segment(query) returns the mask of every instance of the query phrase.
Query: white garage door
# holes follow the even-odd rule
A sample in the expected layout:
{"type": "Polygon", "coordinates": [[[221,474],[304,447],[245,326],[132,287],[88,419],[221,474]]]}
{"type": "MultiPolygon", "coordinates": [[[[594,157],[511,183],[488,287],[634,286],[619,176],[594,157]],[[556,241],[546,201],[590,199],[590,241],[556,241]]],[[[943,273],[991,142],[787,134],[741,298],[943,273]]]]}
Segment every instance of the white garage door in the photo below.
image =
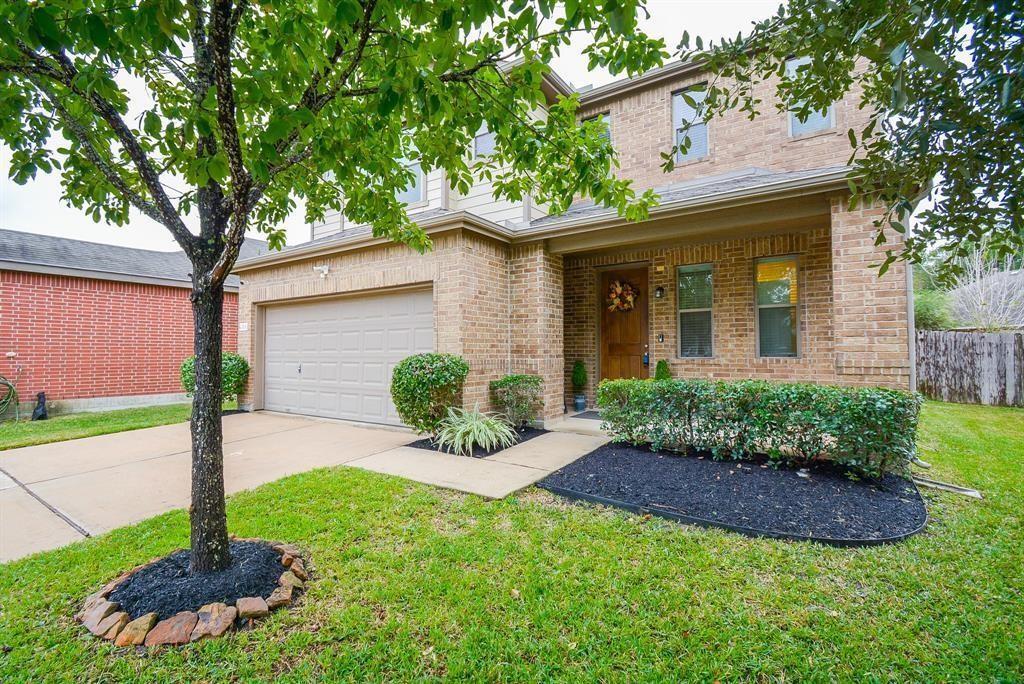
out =
{"type": "Polygon", "coordinates": [[[430,290],[353,297],[271,307],[266,310],[264,355],[265,359],[264,406],[268,410],[379,423],[402,424],[389,397],[392,368],[410,354],[433,351],[433,304],[430,290]]]}

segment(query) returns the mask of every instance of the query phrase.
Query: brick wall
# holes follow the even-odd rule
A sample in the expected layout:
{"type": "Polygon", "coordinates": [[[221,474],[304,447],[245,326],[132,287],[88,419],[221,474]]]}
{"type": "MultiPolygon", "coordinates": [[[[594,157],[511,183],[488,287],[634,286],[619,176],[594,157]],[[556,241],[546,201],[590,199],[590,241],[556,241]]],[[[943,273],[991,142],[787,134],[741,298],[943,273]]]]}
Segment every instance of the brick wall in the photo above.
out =
{"type": "MultiPolygon", "coordinates": [[[[9,271],[0,271],[0,374],[13,378],[16,363],[25,369],[18,383],[19,398],[26,400],[43,390],[49,399],[78,399],[182,392],[179,380],[180,361],[192,354],[193,323],[188,289],[161,286],[9,271]],[[6,358],[8,352],[17,352],[15,359],[6,358]]],[[[235,350],[237,341],[237,294],[225,294],[224,349],[235,350]]]]}
{"type": "Polygon", "coordinates": [[[834,128],[796,138],[790,136],[788,112],[778,110],[774,90],[778,80],[774,78],[755,87],[755,95],[762,100],[757,118],[751,121],[745,113],[734,109],[708,123],[709,154],[705,159],[683,162],[667,175],[661,169],[661,154],[669,151],[674,143],[672,111],[672,93],[707,81],[705,74],[693,74],[632,91],[619,97],[584,105],[578,115],[583,118],[604,112],[609,113],[612,142],[617,152],[620,166],[615,175],[634,181],[639,190],[720,174],[747,167],[758,167],[778,171],[793,171],[846,164],[851,151],[847,135],[848,128],[862,129],[868,119],[868,111],[859,109],[861,90],[858,85],[834,105],[834,128]]]}

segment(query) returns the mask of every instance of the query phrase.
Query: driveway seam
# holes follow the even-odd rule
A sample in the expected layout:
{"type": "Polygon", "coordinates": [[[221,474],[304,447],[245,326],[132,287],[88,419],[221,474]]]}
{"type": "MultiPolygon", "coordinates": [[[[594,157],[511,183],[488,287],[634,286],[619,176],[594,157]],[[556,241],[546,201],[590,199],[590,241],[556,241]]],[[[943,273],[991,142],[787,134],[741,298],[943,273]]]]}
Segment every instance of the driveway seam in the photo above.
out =
{"type": "Polygon", "coordinates": [[[71,527],[85,538],[92,537],[91,533],[60,510],[46,501],[29,488],[17,478],[0,466],[0,472],[11,480],[26,493],[71,527]]]}

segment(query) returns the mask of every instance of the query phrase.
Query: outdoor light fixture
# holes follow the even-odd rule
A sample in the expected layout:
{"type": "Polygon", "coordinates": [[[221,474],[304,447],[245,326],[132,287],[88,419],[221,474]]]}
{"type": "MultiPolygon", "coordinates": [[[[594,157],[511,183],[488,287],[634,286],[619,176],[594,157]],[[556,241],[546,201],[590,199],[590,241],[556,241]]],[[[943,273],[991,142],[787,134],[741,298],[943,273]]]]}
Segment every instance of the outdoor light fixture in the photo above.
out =
{"type": "Polygon", "coordinates": [[[312,266],[313,271],[319,273],[320,279],[325,279],[329,272],[329,265],[320,265],[318,266],[312,266]]]}
{"type": "Polygon", "coordinates": [[[664,297],[665,293],[664,287],[660,287],[660,286],[655,289],[655,297],[656,299],[660,299],[664,297]]]}

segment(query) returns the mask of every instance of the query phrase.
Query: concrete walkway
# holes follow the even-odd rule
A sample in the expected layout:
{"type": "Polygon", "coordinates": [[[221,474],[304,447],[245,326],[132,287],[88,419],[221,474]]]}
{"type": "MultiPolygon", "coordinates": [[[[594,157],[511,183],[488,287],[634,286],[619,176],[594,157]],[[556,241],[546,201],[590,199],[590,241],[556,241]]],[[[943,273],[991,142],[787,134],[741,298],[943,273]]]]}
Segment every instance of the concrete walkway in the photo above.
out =
{"type": "MultiPolygon", "coordinates": [[[[53,548],[188,505],[190,485],[190,443],[188,423],[183,423],[0,452],[0,563],[53,548]]],[[[416,439],[407,431],[260,412],[227,416],[223,419],[226,487],[229,494],[290,475],[326,466],[347,465],[498,499],[528,485],[601,445],[605,437],[551,432],[486,459],[471,459],[402,446],[416,439]]]]}

